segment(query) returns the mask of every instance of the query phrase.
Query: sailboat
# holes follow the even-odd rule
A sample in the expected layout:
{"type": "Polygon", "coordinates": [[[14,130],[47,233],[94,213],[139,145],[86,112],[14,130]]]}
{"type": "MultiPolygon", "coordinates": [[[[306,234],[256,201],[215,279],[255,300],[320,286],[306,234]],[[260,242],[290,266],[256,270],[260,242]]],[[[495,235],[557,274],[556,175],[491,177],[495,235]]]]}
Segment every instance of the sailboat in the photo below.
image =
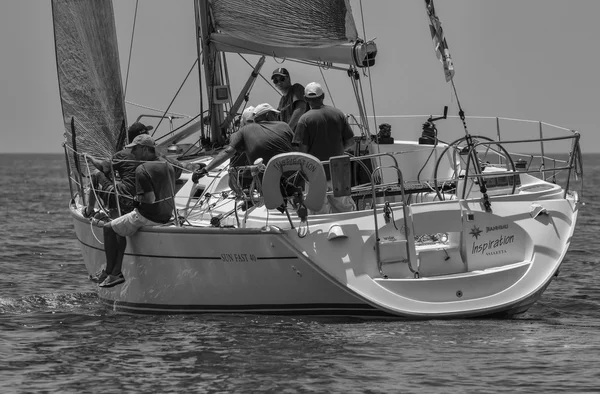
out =
{"type": "MultiPolygon", "coordinates": [[[[543,123],[491,117],[475,136],[468,131],[469,118],[461,107],[458,116],[447,115],[415,117],[422,125],[422,135],[417,141],[397,141],[377,125],[364,100],[362,80],[376,71],[377,43],[359,38],[350,1],[194,0],[198,64],[208,102],[198,115],[156,141],[160,146],[183,162],[206,164],[239,126],[234,122],[267,57],[300,62],[307,67],[325,68],[347,74],[357,98],[357,113],[346,115],[356,134],[353,154],[334,157],[325,163],[307,154],[291,152],[243,166],[225,163],[195,184],[189,172],[182,173],[174,193],[173,221],[164,225],[143,228],[128,240],[123,266],[125,284],[98,290],[99,299],[116,311],[135,313],[246,313],[365,316],[413,319],[487,317],[514,317],[527,311],[540,297],[558,273],[575,231],[583,172],[578,131],[543,123]],[[252,74],[242,87],[234,87],[228,78],[226,55],[234,53],[258,58],[252,74]],[[352,196],[358,208],[353,212],[307,215],[307,208],[317,210],[327,196],[352,196]],[[464,130],[464,136],[445,143],[444,127],[452,121],[464,130]],[[289,174],[304,177],[310,188],[295,185],[291,193],[284,187],[289,174]],[[523,138],[504,140],[501,136],[515,127],[523,138]],[[279,19],[265,18],[263,10],[270,9],[276,3],[279,19]],[[239,175],[245,171],[252,173],[252,185],[242,185],[239,175]],[[334,190],[325,188],[325,167],[330,173],[334,190]],[[193,143],[183,143],[192,136],[198,136],[193,143]],[[551,158],[550,147],[560,153],[551,158]]],[[[69,210],[87,271],[92,275],[105,265],[101,225],[83,216],[89,167],[84,154],[108,157],[123,146],[127,122],[111,0],[52,0],[57,62],[65,130],[65,157],[71,190],[69,210]]],[[[423,1],[436,53],[455,92],[454,68],[433,0],[423,1]]]]}

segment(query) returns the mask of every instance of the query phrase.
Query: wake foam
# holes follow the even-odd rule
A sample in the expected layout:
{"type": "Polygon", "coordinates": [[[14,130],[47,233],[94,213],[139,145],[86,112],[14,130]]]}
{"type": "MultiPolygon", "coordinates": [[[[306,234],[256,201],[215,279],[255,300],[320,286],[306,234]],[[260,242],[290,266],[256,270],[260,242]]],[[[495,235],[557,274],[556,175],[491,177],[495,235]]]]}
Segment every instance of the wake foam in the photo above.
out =
{"type": "Polygon", "coordinates": [[[91,308],[98,307],[100,304],[99,298],[95,292],[88,292],[86,293],[60,293],[24,296],[20,298],[0,298],[0,314],[21,314],[35,312],[66,312],[74,309],[91,308]]]}

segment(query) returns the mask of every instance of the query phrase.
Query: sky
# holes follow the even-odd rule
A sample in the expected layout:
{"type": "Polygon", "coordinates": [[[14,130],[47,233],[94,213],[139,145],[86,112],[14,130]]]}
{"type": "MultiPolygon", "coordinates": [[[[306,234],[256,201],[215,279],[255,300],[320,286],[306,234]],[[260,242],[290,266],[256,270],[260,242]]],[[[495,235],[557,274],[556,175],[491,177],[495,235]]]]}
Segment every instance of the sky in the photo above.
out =
{"type": "MultiPolygon", "coordinates": [[[[455,82],[460,103],[468,116],[493,116],[541,121],[580,131],[584,153],[600,152],[598,125],[600,81],[600,53],[598,49],[600,0],[436,0],[436,9],[443,26],[456,71],[455,82]]],[[[445,105],[449,105],[449,116],[458,114],[457,102],[435,56],[422,0],[350,0],[361,36],[377,41],[378,49],[376,63],[362,79],[370,113],[375,113],[380,121],[392,122],[394,138],[415,139],[420,133],[420,125],[385,116],[440,114],[445,105]],[[375,99],[371,103],[370,86],[375,99]]],[[[61,153],[64,129],[56,73],[50,0],[1,0],[0,8],[0,153],[61,153]]],[[[139,4],[127,89],[127,115],[130,124],[140,114],[156,113],[137,105],[159,110],[166,109],[196,58],[192,0],[141,0],[139,4]]],[[[275,67],[288,67],[294,81],[306,84],[312,81],[327,82],[327,103],[335,105],[347,113],[357,112],[345,72],[324,71],[282,59],[267,59],[262,71],[267,80],[275,67]]],[[[136,0],[117,0],[114,4],[123,76],[125,80],[136,0]]],[[[194,71],[172,106],[171,111],[193,116],[199,111],[198,72],[194,71]]],[[[269,102],[276,107],[279,98],[278,93],[264,81],[258,81],[250,95],[250,104],[269,102]]],[[[243,84],[251,70],[238,55],[228,55],[232,85],[243,84]]],[[[468,121],[471,133],[477,135],[478,121],[468,121]]],[[[440,122],[438,128],[441,136],[451,128],[440,122]]],[[[255,57],[246,57],[249,62],[257,62],[255,57]]]]}

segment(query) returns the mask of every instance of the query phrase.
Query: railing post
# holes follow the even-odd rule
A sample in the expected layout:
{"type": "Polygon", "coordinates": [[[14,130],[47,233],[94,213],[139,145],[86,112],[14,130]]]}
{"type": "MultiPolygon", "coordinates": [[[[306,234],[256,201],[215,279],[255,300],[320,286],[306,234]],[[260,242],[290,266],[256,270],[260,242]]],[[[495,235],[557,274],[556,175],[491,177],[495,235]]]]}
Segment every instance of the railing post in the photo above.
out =
{"type": "Polygon", "coordinates": [[[177,227],[181,227],[181,225],[179,221],[179,217],[176,204],[175,197],[175,191],[173,187],[174,183],[171,178],[171,174],[169,170],[170,163],[165,161],[165,165],[167,170],[168,180],[171,191],[171,199],[173,204],[173,208],[175,225],[177,227]]]}
{"type": "MultiPolygon", "coordinates": [[[[496,117],[496,127],[498,142],[502,141],[501,140],[501,136],[500,127],[499,117],[496,117]]],[[[502,161],[502,156],[500,155],[498,155],[499,160],[499,164],[503,164],[502,161]]]]}
{"type": "Polygon", "coordinates": [[[545,182],[546,181],[545,162],[545,153],[544,149],[543,132],[543,126],[541,121],[540,120],[539,125],[540,142],[541,148],[541,156],[542,164],[541,162],[542,178],[545,182]]]}
{"type": "MultiPolygon", "coordinates": [[[[118,216],[121,216],[122,214],[120,206],[119,198],[119,194],[117,189],[116,178],[113,166],[113,162],[111,158],[110,164],[111,162],[111,171],[113,183],[113,187],[115,195],[116,204],[117,206],[118,216]]],[[[110,201],[110,195],[107,200],[110,201]]]]}

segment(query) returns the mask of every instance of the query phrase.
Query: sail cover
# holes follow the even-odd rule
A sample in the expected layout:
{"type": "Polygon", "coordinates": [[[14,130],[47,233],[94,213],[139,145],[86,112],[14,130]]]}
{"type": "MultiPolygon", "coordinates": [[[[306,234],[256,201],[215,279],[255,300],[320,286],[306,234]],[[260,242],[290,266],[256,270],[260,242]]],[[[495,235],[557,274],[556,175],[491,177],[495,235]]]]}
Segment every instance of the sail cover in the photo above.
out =
{"type": "Polygon", "coordinates": [[[374,43],[363,43],[359,40],[349,0],[312,0],[308,1],[292,0],[209,0],[212,23],[214,24],[209,38],[219,51],[255,54],[285,58],[285,57],[335,63],[355,64],[362,67],[367,54],[367,46],[372,55],[376,50],[374,43]]]}
{"type": "Polygon", "coordinates": [[[52,0],[52,6],[58,79],[67,143],[72,149],[74,140],[79,153],[86,153],[99,158],[110,158],[124,137],[125,113],[113,7],[111,0],[52,0]],[[77,138],[73,139],[72,128],[77,138]]]}
{"type": "Polygon", "coordinates": [[[442,64],[444,69],[446,82],[452,81],[455,73],[447,42],[444,36],[444,33],[439,19],[436,14],[433,0],[425,0],[426,9],[430,23],[430,29],[436,55],[442,64]]]}

